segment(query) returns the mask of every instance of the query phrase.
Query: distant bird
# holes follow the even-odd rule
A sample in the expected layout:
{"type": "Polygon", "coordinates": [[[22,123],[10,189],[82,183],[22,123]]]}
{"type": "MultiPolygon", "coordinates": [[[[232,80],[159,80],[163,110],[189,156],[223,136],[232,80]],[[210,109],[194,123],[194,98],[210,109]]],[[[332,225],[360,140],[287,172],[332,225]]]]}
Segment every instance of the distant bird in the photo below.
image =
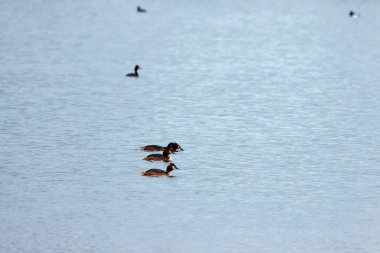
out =
{"type": "Polygon", "coordinates": [[[172,177],[172,173],[171,172],[175,169],[179,170],[179,169],[174,163],[170,163],[167,167],[166,171],[160,170],[162,169],[151,169],[142,172],[142,176],[162,176],[166,175],[167,176],[172,177]]]}
{"type": "Polygon", "coordinates": [[[166,149],[167,149],[173,152],[183,151],[182,147],[177,143],[173,142],[170,143],[166,146],[168,147],[165,147],[157,145],[149,145],[141,147],[141,150],[146,151],[162,151],[166,149]]]}
{"type": "Polygon", "coordinates": [[[152,154],[147,156],[142,160],[151,161],[159,161],[170,162],[172,159],[170,155],[171,154],[173,154],[173,152],[169,150],[165,149],[163,152],[163,154],[152,154]]]}
{"type": "Polygon", "coordinates": [[[148,12],[144,9],[143,9],[139,6],[137,6],[137,12],[140,13],[145,13],[148,12]]]}
{"type": "Polygon", "coordinates": [[[125,75],[129,77],[133,77],[137,78],[139,77],[138,70],[142,68],[138,65],[135,65],[134,72],[135,73],[129,73],[125,75]]]}
{"type": "Polygon", "coordinates": [[[360,17],[360,14],[355,12],[351,10],[349,13],[349,17],[356,18],[360,17]]]}

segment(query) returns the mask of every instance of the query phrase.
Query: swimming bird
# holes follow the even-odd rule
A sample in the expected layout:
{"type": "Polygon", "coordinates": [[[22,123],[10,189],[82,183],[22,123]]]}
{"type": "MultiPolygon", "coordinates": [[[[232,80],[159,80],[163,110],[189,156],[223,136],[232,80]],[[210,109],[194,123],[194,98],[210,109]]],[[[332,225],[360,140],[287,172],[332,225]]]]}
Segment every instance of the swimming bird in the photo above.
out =
{"type": "Polygon", "coordinates": [[[138,65],[135,65],[134,72],[135,73],[129,73],[125,75],[129,77],[133,77],[137,78],[139,77],[138,70],[142,68],[138,65]]]}
{"type": "Polygon", "coordinates": [[[167,149],[173,152],[183,151],[182,147],[179,144],[175,142],[172,142],[168,144],[167,147],[165,147],[157,145],[149,145],[141,147],[141,150],[146,151],[162,151],[166,149],[167,149]]]}
{"type": "Polygon", "coordinates": [[[172,177],[172,173],[171,172],[175,169],[179,170],[179,169],[174,163],[170,163],[167,167],[166,171],[160,170],[162,169],[151,169],[142,172],[142,176],[162,176],[166,175],[167,176],[172,177]]]}
{"type": "Polygon", "coordinates": [[[151,161],[159,161],[170,162],[172,159],[170,155],[170,154],[174,153],[172,151],[165,149],[163,152],[163,154],[152,154],[147,156],[142,160],[151,161]]]}
{"type": "Polygon", "coordinates": [[[137,12],[141,13],[145,13],[148,12],[144,9],[143,9],[139,6],[137,6],[137,12]]]}
{"type": "Polygon", "coordinates": [[[360,14],[355,12],[351,10],[349,13],[349,17],[356,18],[360,17],[360,14]]]}

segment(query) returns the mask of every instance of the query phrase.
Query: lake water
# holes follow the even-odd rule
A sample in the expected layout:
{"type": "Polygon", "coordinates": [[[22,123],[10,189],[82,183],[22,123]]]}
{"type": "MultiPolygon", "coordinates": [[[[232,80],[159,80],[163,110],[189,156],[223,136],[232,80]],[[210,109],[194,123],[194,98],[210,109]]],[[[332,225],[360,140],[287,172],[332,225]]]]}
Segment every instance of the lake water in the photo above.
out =
{"type": "Polygon", "coordinates": [[[0,5],[0,252],[9,253],[99,253],[188,253],[199,252],[224,253],[278,252],[313,253],[380,252],[380,1],[298,1],[294,0],[220,1],[127,1],[86,0],[80,1],[4,0],[0,5]],[[138,150],[140,146],[151,144],[165,145],[173,140],[186,150],[173,156],[174,161],[181,170],[174,171],[175,177],[152,178],[140,176],[141,170],[166,167],[162,162],[150,163],[141,159],[149,153],[138,150]],[[136,64],[143,68],[138,79],[124,77],[136,64]],[[362,13],[360,18],[348,18],[351,9],[362,13]],[[139,15],[135,10],[139,4],[149,12],[139,15]]]}

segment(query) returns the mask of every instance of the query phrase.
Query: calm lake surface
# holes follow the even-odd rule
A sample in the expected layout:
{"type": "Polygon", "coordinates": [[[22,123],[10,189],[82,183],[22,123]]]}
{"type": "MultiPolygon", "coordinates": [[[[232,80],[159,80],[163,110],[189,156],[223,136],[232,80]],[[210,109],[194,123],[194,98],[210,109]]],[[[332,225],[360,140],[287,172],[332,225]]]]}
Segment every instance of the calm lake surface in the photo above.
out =
{"type": "Polygon", "coordinates": [[[32,0],[0,1],[0,252],[9,253],[177,253],[286,252],[313,253],[380,252],[380,1],[276,1],[272,0],[242,1],[180,1],[32,0]],[[176,177],[152,178],[140,176],[141,171],[150,168],[165,168],[165,164],[142,161],[148,153],[140,151],[139,146],[151,144],[165,145],[171,141],[177,141],[186,150],[173,156],[174,161],[181,170],[173,171],[176,177]],[[124,77],[136,64],[143,68],[138,79],[124,77]],[[360,18],[348,18],[351,9],[362,13],[360,18]],[[147,14],[135,13],[137,4],[147,9],[147,14]]]}

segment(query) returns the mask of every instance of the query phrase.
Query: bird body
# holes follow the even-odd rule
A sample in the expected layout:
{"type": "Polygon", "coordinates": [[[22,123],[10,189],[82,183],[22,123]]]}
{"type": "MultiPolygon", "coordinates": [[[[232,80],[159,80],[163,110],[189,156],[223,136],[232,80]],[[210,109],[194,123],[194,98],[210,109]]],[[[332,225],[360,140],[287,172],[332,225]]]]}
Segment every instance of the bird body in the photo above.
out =
{"type": "Polygon", "coordinates": [[[167,167],[166,171],[159,169],[151,169],[142,172],[142,176],[167,176],[172,177],[172,173],[171,172],[175,169],[179,169],[174,163],[170,163],[167,167]]]}
{"type": "Polygon", "coordinates": [[[157,145],[149,145],[141,147],[141,150],[146,151],[164,151],[166,149],[172,151],[172,152],[183,151],[182,147],[177,143],[174,143],[172,142],[168,144],[167,147],[165,147],[157,145]]]}
{"type": "Polygon", "coordinates": [[[135,65],[134,71],[133,73],[129,73],[125,75],[129,77],[133,77],[137,78],[139,77],[138,70],[142,68],[138,65],[135,65]]]}
{"type": "Polygon", "coordinates": [[[159,161],[170,162],[172,159],[170,155],[170,154],[174,153],[172,151],[165,149],[163,152],[163,154],[152,154],[147,156],[142,160],[151,161],[159,161]]]}
{"type": "Polygon", "coordinates": [[[349,13],[349,17],[355,18],[359,18],[360,16],[360,14],[351,10],[349,13]]]}
{"type": "Polygon", "coordinates": [[[140,13],[146,13],[147,11],[139,6],[137,6],[137,12],[140,13]]]}

